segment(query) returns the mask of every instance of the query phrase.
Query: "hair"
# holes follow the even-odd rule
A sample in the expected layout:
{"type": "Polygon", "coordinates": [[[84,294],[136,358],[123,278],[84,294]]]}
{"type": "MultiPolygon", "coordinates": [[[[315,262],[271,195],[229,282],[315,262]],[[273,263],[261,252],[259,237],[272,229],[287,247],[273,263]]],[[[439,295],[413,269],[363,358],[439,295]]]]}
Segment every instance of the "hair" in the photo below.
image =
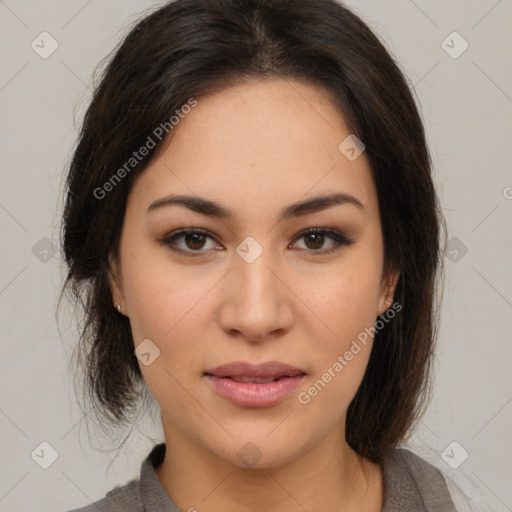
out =
{"type": "Polygon", "coordinates": [[[129,320],[115,310],[109,283],[113,261],[117,261],[127,197],[133,183],[163,147],[164,136],[130,172],[111,187],[107,199],[100,199],[95,191],[104,185],[146,142],[157,126],[168,126],[169,118],[192,98],[198,98],[252,79],[292,79],[324,89],[337,104],[350,131],[363,141],[378,196],[384,249],[383,276],[396,269],[400,274],[393,297],[403,306],[392,322],[376,333],[365,376],[347,411],[346,441],[359,454],[377,463],[404,440],[430,400],[434,347],[437,337],[440,303],[436,301],[443,264],[440,242],[441,225],[445,226],[432,178],[432,164],[420,115],[408,82],[397,63],[370,28],[352,11],[336,0],[175,0],[155,9],[136,22],[109,59],[87,109],[67,172],[61,244],[68,273],[63,288],[81,311],[78,348],[85,398],[105,424],[117,426],[125,423],[147,393],[136,356],[129,320]]]}

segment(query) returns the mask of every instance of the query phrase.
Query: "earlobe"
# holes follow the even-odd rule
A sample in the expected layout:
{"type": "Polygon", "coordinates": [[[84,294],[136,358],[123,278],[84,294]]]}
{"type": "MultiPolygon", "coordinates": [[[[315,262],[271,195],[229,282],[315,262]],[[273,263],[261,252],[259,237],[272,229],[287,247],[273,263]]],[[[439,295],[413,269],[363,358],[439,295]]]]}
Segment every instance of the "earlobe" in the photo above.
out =
{"type": "Polygon", "coordinates": [[[113,305],[120,314],[122,310],[122,305],[124,302],[124,296],[122,290],[122,283],[117,263],[111,258],[109,258],[108,284],[111,292],[113,305]]]}
{"type": "Polygon", "coordinates": [[[394,296],[400,273],[398,270],[391,273],[388,278],[384,280],[381,288],[381,294],[379,304],[378,314],[381,315],[391,306],[394,300],[394,296]]]}

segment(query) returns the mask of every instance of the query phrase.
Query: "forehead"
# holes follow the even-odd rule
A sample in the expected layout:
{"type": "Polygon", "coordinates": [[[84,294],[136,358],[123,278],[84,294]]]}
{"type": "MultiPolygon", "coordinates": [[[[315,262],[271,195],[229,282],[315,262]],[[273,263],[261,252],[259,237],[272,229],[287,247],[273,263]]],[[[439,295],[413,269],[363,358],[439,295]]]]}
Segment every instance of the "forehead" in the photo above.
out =
{"type": "Polygon", "coordinates": [[[281,206],[306,197],[323,193],[342,192],[356,196],[365,206],[370,214],[376,207],[376,196],[369,163],[364,153],[354,161],[349,160],[338,147],[350,134],[340,109],[323,88],[288,79],[272,80],[252,80],[197,99],[197,105],[183,114],[172,130],[159,155],[137,179],[132,190],[141,208],[166,194],[179,193],[207,197],[228,206],[230,210],[249,216],[264,213],[262,209],[281,210],[281,206]]]}

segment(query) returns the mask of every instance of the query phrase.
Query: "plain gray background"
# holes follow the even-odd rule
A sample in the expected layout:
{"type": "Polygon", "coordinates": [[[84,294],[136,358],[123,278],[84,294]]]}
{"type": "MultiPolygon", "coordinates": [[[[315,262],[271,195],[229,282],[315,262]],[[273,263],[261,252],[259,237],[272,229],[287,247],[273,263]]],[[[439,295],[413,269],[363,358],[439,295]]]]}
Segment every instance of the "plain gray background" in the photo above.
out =
{"type": "MultiPolygon", "coordinates": [[[[140,463],[154,442],[162,440],[160,428],[146,424],[139,426],[106,473],[114,454],[96,449],[109,447],[98,439],[89,442],[83,416],[77,408],[68,363],[76,337],[70,315],[63,314],[61,339],[54,313],[63,275],[58,251],[52,258],[52,245],[59,247],[62,175],[72,153],[77,134],[73,115],[79,124],[91,93],[93,71],[143,10],[160,4],[149,0],[84,0],[56,1],[0,0],[0,52],[1,164],[0,219],[2,231],[0,282],[1,333],[0,386],[0,511],[60,511],[84,505],[103,496],[111,488],[139,474],[140,463]],[[43,470],[30,455],[45,440],[59,455],[51,466],[43,470]],[[30,46],[45,38],[47,50],[51,41],[40,33],[48,32],[59,47],[45,60],[30,46]]],[[[511,375],[512,347],[511,225],[512,213],[511,135],[512,93],[512,0],[391,0],[351,0],[346,3],[361,15],[384,41],[405,72],[419,99],[434,162],[435,178],[448,226],[450,243],[442,319],[436,363],[435,398],[409,444],[412,450],[433,463],[477,500],[488,502],[491,511],[512,511],[512,380],[511,375]],[[470,456],[456,469],[447,464],[461,457],[464,449],[470,456]],[[469,46],[461,55],[465,40],[469,46]]]]}

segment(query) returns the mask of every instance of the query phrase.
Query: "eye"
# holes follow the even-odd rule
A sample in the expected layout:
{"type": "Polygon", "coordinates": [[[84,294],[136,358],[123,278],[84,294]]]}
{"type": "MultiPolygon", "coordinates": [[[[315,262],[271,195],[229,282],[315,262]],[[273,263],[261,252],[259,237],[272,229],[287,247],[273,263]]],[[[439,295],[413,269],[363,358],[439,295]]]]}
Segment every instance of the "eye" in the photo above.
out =
{"type": "Polygon", "coordinates": [[[334,252],[344,245],[351,245],[355,242],[344,234],[340,232],[321,228],[310,228],[299,235],[297,239],[304,238],[306,241],[306,250],[312,251],[313,253],[326,254],[334,252]],[[332,243],[331,248],[318,251],[325,243],[326,239],[330,239],[332,243]]]}
{"type": "Polygon", "coordinates": [[[203,230],[195,228],[190,228],[186,229],[183,229],[168,236],[161,240],[162,243],[170,247],[174,251],[189,256],[198,256],[205,252],[204,247],[207,239],[214,240],[209,233],[203,230]],[[179,247],[176,241],[182,239],[186,247],[179,247]],[[199,254],[193,254],[194,252],[199,254]]]}
{"type": "MultiPolygon", "coordinates": [[[[209,239],[215,243],[215,239],[206,231],[196,228],[181,229],[162,239],[160,242],[169,247],[175,252],[191,257],[200,256],[209,249],[220,249],[219,245],[214,245],[208,249],[206,241],[209,239]],[[181,247],[178,241],[182,242],[181,247]]],[[[302,238],[306,239],[306,249],[300,249],[315,253],[322,254],[332,253],[344,245],[350,245],[355,242],[341,232],[320,228],[310,228],[299,235],[295,240],[302,238]],[[327,249],[319,250],[324,245],[326,240],[330,240],[332,247],[327,249]]]]}

